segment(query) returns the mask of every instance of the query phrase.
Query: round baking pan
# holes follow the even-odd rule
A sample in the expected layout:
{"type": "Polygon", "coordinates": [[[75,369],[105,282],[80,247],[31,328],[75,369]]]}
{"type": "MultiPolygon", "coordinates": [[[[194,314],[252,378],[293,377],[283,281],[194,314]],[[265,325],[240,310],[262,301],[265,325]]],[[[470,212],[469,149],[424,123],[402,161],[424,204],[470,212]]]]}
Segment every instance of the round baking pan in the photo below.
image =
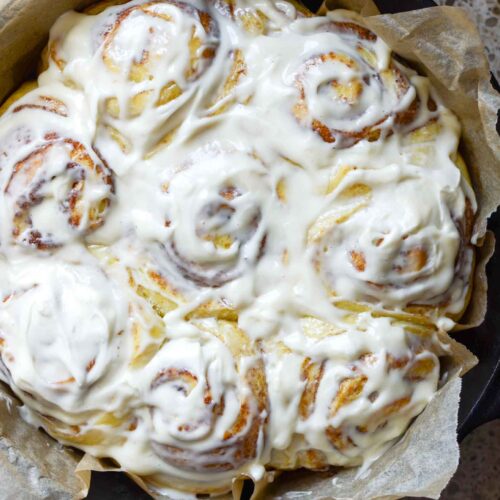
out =
{"type": "MultiPolygon", "coordinates": [[[[464,345],[478,357],[479,364],[464,376],[462,389],[458,423],[458,436],[460,441],[479,425],[500,417],[500,220],[500,214],[494,214],[489,221],[488,227],[495,235],[497,241],[494,255],[487,266],[488,288],[488,307],[485,321],[477,328],[453,334],[454,338],[464,345]]],[[[117,498],[124,500],[146,500],[150,497],[128,478],[123,473],[93,473],[91,487],[88,498],[92,500],[109,500],[117,498]]],[[[437,5],[431,0],[374,0],[382,13],[396,13],[430,7],[437,5]]],[[[322,0],[303,0],[301,1],[314,12],[321,5],[322,0]]],[[[492,84],[500,93],[500,86],[492,76],[492,84]]],[[[244,492],[243,498],[249,498],[250,489],[244,492]]],[[[500,134],[500,109],[497,130],[500,134]]]]}

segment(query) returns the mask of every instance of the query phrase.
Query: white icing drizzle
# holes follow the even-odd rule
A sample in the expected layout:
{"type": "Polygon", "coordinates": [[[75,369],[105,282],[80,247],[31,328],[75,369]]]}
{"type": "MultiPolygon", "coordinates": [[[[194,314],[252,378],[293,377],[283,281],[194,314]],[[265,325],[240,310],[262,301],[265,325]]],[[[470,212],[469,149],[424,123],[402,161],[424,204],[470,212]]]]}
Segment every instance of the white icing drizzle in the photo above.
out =
{"type": "Polygon", "coordinates": [[[225,493],[239,474],[262,479],[265,467],[282,469],[370,463],[401,435],[436,392],[443,349],[438,340],[438,329],[450,330],[466,305],[472,267],[471,224],[476,205],[472,191],[456,163],[460,126],[425,79],[392,59],[390,49],[349,11],[334,11],[326,17],[312,17],[287,1],[133,1],[93,15],[70,12],[60,18],[51,31],[48,68],[39,76],[38,87],[14,103],[0,121],[0,374],[25,404],[24,416],[59,440],[100,457],[110,457],[161,492],[225,493]]]}

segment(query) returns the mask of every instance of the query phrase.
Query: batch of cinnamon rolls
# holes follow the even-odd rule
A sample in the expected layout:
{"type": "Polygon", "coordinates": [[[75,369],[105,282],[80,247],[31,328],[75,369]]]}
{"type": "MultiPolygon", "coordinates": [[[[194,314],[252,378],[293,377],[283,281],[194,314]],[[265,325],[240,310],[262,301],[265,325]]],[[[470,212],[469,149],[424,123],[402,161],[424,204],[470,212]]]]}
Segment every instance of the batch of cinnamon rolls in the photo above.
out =
{"type": "Polygon", "coordinates": [[[436,393],[443,376],[441,360],[449,354],[440,334],[453,328],[468,303],[474,257],[472,230],[476,205],[465,165],[457,152],[461,126],[426,79],[394,58],[389,47],[348,10],[316,16],[297,3],[273,0],[169,0],[124,2],[113,0],[61,16],[52,29],[37,82],[23,85],[3,106],[0,121],[0,373],[23,404],[23,417],[62,443],[110,460],[129,473],[142,478],[152,491],[215,495],[230,491],[233,479],[244,476],[259,482],[270,471],[370,464],[399,438],[436,393]]]}

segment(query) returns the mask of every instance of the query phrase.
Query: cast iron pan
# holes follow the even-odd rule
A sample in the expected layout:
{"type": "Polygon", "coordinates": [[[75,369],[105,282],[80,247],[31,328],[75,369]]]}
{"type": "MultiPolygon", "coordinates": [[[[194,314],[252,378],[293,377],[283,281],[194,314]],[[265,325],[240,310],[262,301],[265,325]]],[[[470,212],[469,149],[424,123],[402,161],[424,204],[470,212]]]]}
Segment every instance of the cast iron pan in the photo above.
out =
{"type": "MultiPolygon", "coordinates": [[[[479,359],[479,364],[464,377],[459,414],[458,432],[460,441],[477,427],[482,424],[500,417],[500,242],[500,215],[496,214],[489,221],[489,229],[495,233],[497,241],[496,252],[487,267],[488,283],[488,311],[484,322],[480,327],[453,335],[457,340],[468,347],[479,359]]],[[[90,492],[88,498],[92,500],[103,500],[120,498],[122,500],[145,500],[151,498],[122,473],[94,473],[90,492]]],[[[394,13],[430,7],[437,5],[431,0],[408,0],[404,2],[397,0],[374,0],[382,13],[394,13]]],[[[302,0],[313,11],[319,7],[321,0],[302,0]]],[[[498,83],[492,78],[492,82],[496,89],[500,91],[498,83]]]]}

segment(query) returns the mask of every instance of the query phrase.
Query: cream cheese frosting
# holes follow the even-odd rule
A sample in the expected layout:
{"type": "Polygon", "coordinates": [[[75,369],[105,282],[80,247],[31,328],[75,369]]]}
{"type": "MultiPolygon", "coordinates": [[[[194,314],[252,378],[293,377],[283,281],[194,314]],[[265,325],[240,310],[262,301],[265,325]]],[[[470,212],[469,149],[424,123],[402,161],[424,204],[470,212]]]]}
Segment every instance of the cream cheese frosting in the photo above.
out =
{"type": "Polygon", "coordinates": [[[288,1],[133,1],[96,12],[66,14],[51,29],[47,66],[38,79],[38,87],[16,101],[0,119],[0,374],[23,402],[25,418],[61,441],[99,457],[113,458],[127,472],[141,476],[153,490],[216,494],[227,491],[238,475],[260,480],[267,470],[369,464],[395,441],[432,398],[440,381],[440,359],[448,353],[439,340],[439,329],[451,329],[468,303],[474,252],[470,241],[476,202],[457,153],[461,127],[425,78],[393,59],[390,48],[353,13],[340,10],[318,18],[288,1]]]}

